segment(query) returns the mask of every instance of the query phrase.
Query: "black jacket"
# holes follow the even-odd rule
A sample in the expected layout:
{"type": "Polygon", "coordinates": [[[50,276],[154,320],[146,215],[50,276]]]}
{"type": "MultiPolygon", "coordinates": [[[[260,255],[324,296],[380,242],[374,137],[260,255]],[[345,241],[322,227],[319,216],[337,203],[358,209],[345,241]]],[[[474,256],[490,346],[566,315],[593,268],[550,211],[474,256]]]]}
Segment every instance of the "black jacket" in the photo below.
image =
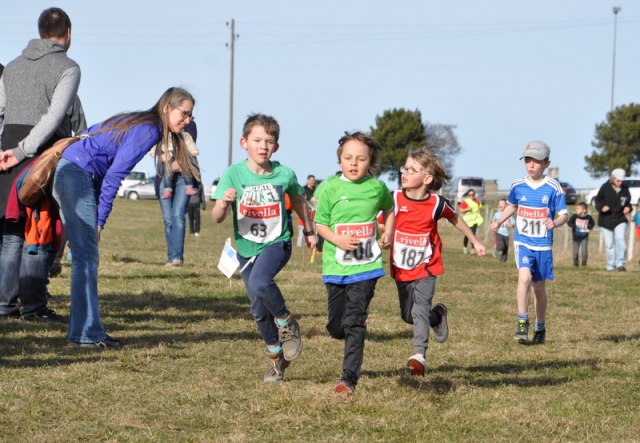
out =
{"type": "Polygon", "coordinates": [[[627,185],[623,182],[619,193],[615,191],[609,180],[603,184],[594,200],[594,204],[599,213],[598,226],[608,229],[613,229],[619,224],[628,222],[627,218],[623,212],[625,207],[632,209],[630,192],[627,185]],[[604,206],[608,206],[609,210],[605,212],[601,211],[604,206]]]}

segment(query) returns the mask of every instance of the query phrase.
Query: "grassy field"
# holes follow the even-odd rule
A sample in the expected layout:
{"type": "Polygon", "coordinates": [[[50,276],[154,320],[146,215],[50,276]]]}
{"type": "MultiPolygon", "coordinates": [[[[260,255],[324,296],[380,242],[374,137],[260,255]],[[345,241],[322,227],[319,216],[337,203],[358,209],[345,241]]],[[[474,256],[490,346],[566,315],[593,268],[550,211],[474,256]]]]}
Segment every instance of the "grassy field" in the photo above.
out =
{"type": "MultiPolygon", "coordinates": [[[[446,223],[440,227],[445,243],[444,257],[446,273],[438,279],[435,299],[448,305],[451,334],[446,344],[432,343],[427,353],[428,373],[424,379],[407,376],[406,362],[412,351],[412,328],[401,321],[394,283],[388,276],[380,280],[371,306],[362,376],[356,394],[349,399],[331,392],[341,372],[343,343],[330,338],[324,328],[327,313],[319,256],[312,265],[300,247],[277,279],[293,312],[300,320],[306,348],[286,372],[284,384],[262,383],[267,362],[240,278],[227,279],[216,268],[224,239],[232,235],[231,223],[215,225],[204,211],[202,237],[187,236],[184,268],[165,269],[166,250],[159,204],[154,201],[118,201],[103,235],[99,280],[102,318],[109,334],[127,341],[122,351],[73,352],[66,349],[66,327],[58,324],[34,324],[17,321],[0,321],[0,442],[242,442],[246,441],[401,442],[507,442],[562,441],[625,442],[640,441],[640,309],[638,264],[635,260],[627,272],[604,272],[605,262],[593,240],[588,268],[574,268],[569,254],[556,250],[556,281],[548,284],[547,345],[523,346],[514,341],[516,272],[512,259],[503,265],[491,257],[462,256],[462,237],[446,223]]],[[[51,292],[58,301],[50,306],[62,315],[69,315],[69,263],[64,263],[63,274],[52,281],[51,292]]]]}

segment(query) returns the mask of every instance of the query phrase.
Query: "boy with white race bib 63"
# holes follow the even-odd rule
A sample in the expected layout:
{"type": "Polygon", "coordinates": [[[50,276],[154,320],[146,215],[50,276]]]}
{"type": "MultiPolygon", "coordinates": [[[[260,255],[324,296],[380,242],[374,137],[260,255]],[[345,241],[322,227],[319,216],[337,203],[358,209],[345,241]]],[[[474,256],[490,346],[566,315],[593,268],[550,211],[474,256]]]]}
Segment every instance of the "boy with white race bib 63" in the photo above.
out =
{"type": "Polygon", "coordinates": [[[529,285],[534,289],[536,318],[532,344],[544,344],[546,337],[546,320],[547,298],[545,280],[554,280],[552,247],[553,243],[553,230],[567,222],[568,214],[563,191],[558,181],[543,174],[549,166],[550,149],[546,143],[536,140],[527,144],[520,160],[524,159],[527,175],[524,179],[515,180],[511,186],[506,207],[499,218],[491,223],[491,230],[496,233],[501,224],[517,211],[516,228],[514,235],[514,247],[519,276],[517,290],[518,320],[515,337],[522,344],[528,340],[529,322],[528,308],[529,302],[529,285]]]}
{"type": "Polygon", "coordinates": [[[424,376],[426,368],[425,354],[428,347],[429,329],[433,329],[435,340],[442,343],[448,339],[447,307],[439,302],[431,309],[436,283],[436,276],[445,273],[441,257],[442,241],[438,233],[438,220],[444,218],[472,241],[473,247],[480,257],[485,255],[486,247],[480,243],[462,217],[458,216],[446,199],[436,193],[451,176],[446,173],[435,154],[435,148],[425,147],[410,151],[404,167],[400,168],[402,188],[394,192],[395,222],[391,238],[391,275],[396,281],[402,318],[406,323],[414,325],[413,354],[406,363],[413,376],[424,376]]]}
{"type": "Polygon", "coordinates": [[[217,201],[211,215],[216,223],[221,223],[232,209],[233,214],[234,234],[242,274],[253,315],[266,346],[265,351],[270,363],[264,378],[264,382],[278,382],[283,380],[283,375],[290,362],[299,356],[303,346],[298,323],[287,308],[282,293],[273,279],[290,259],[292,251],[290,232],[287,228],[287,215],[285,205],[285,194],[289,195],[292,205],[304,224],[304,234],[308,248],[312,249],[317,242],[304,193],[293,170],[269,159],[279,148],[278,141],[280,129],[276,119],[262,114],[251,114],[245,123],[240,145],[247,151],[247,159],[228,168],[221,177],[214,194],[217,201]]]}
{"type": "MultiPolygon", "coordinates": [[[[333,338],[345,340],[342,376],[334,391],[351,395],[356,388],[362,365],[368,308],[373,297],[377,280],[384,275],[376,218],[379,211],[383,211],[386,232],[390,232],[393,221],[393,199],[384,183],[371,177],[370,171],[376,167],[382,148],[373,138],[361,132],[346,133],[339,141],[338,158],[342,173],[331,177],[322,184],[315,218],[318,234],[326,240],[323,255],[323,282],[326,287],[328,302],[328,320],[326,328],[333,338]]],[[[381,244],[388,244],[388,234],[382,233],[381,244]]]]}

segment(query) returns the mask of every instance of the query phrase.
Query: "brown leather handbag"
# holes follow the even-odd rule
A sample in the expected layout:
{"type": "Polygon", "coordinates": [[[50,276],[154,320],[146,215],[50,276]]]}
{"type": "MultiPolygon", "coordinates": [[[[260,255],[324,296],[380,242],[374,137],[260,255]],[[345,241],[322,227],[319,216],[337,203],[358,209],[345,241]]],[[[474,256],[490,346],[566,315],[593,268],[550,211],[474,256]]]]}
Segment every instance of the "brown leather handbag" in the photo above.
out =
{"type": "Polygon", "coordinates": [[[59,140],[50,148],[44,151],[30,168],[22,182],[19,192],[18,197],[21,203],[27,206],[31,206],[45,195],[50,194],[50,186],[52,178],[63,151],[69,146],[83,137],[77,136],[59,140]]]}

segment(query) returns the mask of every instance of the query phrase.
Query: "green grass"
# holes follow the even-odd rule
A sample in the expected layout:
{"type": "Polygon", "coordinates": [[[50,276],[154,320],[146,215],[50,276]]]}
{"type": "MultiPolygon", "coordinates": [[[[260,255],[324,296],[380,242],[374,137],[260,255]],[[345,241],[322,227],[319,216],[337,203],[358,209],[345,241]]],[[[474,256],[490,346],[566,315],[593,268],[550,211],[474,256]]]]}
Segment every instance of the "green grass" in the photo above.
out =
{"type": "MultiPolygon", "coordinates": [[[[240,278],[227,279],[216,268],[224,240],[232,235],[230,222],[216,226],[205,211],[201,238],[187,236],[184,268],[165,269],[166,250],[158,202],[118,200],[102,238],[99,282],[102,319],[109,333],[128,342],[123,351],[75,352],[66,349],[66,327],[56,324],[34,324],[17,321],[0,321],[0,442],[99,442],[326,441],[331,442],[494,441],[498,442],[569,441],[640,442],[639,406],[640,390],[640,309],[638,264],[633,262],[626,273],[608,273],[593,240],[588,268],[572,268],[570,255],[556,247],[556,281],[548,283],[549,300],[547,345],[534,347],[518,345],[513,338],[516,320],[516,271],[511,259],[505,265],[490,257],[462,256],[460,234],[444,222],[440,228],[445,244],[444,257],[446,274],[438,278],[435,300],[448,305],[451,336],[445,344],[432,343],[427,353],[428,373],[424,379],[408,377],[405,365],[412,352],[412,329],[400,319],[395,285],[388,276],[380,280],[371,306],[362,378],[351,400],[331,393],[341,371],[343,343],[330,338],[325,330],[326,302],[321,277],[321,257],[311,263],[300,247],[277,279],[293,312],[299,319],[306,342],[302,356],[290,365],[282,384],[265,384],[261,381],[267,366],[262,344],[240,278]]],[[[52,281],[51,292],[58,301],[50,306],[63,315],[69,315],[69,263],[64,262],[63,273],[52,281]]]]}

